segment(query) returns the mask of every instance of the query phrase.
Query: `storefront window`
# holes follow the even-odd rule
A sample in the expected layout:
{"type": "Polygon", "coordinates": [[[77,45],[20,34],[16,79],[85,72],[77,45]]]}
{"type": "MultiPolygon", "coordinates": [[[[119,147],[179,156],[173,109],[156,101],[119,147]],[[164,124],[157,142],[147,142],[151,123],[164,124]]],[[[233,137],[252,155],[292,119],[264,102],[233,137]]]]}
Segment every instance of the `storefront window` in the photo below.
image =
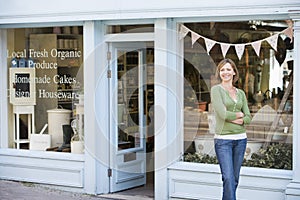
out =
{"type": "Polygon", "coordinates": [[[211,108],[210,89],[213,85],[218,84],[215,74],[216,66],[224,57],[232,59],[237,65],[240,76],[236,86],[244,90],[247,97],[252,118],[252,122],[246,126],[248,141],[244,162],[244,166],[284,169],[292,169],[293,103],[293,35],[290,21],[284,20],[282,21],[253,21],[233,22],[187,23],[182,26],[181,33],[184,37],[184,74],[185,78],[184,113],[184,131],[185,153],[184,160],[190,162],[217,163],[214,148],[214,113],[211,108]]]}
{"type": "Polygon", "coordinates": [[[9,148],[49,151],[66,152],[71,152],[71,146],[73,147],[72,152],[83,153],[83,92],[83,42],[82,27],[74,26],[68,26],[64,27],[32,28],[7,29],[7,52],[8,74],[9,84],[8,88],[9,94],[9,126],[9,148]]]}

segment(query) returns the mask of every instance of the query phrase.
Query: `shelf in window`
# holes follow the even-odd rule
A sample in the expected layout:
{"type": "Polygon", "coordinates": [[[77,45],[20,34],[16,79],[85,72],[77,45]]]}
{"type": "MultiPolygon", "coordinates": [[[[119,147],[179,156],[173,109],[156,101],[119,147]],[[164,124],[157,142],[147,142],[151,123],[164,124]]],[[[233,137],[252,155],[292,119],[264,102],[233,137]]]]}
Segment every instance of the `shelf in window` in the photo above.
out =
{"type": "Polygon", "coordinates": [[[138,64],[127,64],[126,67],[129,68],[133,68],[138,66],[138,64]]]}
{"type": "Polygon", "coordinates": [[[195,93],[197,93],[206,94],[211,92],[208,91],[202,91],[198,92],[195,93]]]}
{"type": "Polygon", "coordinates": [[[63,33],[58,33],[60,34],[56,34],[59,39],[73,39],[79,37],[77,36],[82,36],[82,34],[75,34],[69,33],[71,34],[63,33]]]}
{"type": "Polygon", "coordinates": [[[79,48],[77,47],[75,48],[57,48],[57,51],[79,51],[79,48]]]}
{"type": "Polygon", "coordinates": [[[133,94],[128,94],[127,92],[127,98],[138,98],[138,94],[132,93],[133,94]]]}
{"type": "Polygon", "coordinates": [[[137,85],[130,85],[132,86],[127,85],[126,88],[127,89],[137,89],[138,88],[137,85]]]}
{"type": "Polygon", "coordinates": [[[59,92],[71,92],[78,91],[80,89],[58,89],[59,92]]]}
{"type": "Polygon", "coordinates": [[[29,139],[18,139],[20,140],[16,140],[13,142],[22,144],[29,143],[29,139]]]}
{"type": "Polygon", "coordinates": [[[138,112],[138,110],[134,110],[130,111],[129,109],[129,113],[132,114],[137,114],[138,112]]]}
{"type": "Polygon", "coordinates": [[[73,100],[58,100],[58,103],[61,104],[66,104],[73,103],[73,100]]]}

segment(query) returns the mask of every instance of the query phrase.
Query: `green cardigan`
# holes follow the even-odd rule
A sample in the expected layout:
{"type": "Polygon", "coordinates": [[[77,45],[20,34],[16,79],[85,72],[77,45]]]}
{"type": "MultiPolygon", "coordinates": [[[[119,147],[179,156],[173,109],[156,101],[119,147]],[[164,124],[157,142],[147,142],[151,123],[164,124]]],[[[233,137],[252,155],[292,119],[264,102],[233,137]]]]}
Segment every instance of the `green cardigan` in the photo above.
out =
{"type": "Polygon", "coordinates": [[[251,123],[251,117],[246,96],[243,90],[237,88],[237,101],[235,102],[230,96],[228,91],[223,88],[220,84],[211,87],[211,96],[212,106],[215,113],[216,121],[216,126],[215,133],[220,135],[237,134],[246,132],[244,125],[251,123]],[[244,112],[243,120],[245,122],[241,125],[230,122],[236,119],[236,112],[244,112]]]}

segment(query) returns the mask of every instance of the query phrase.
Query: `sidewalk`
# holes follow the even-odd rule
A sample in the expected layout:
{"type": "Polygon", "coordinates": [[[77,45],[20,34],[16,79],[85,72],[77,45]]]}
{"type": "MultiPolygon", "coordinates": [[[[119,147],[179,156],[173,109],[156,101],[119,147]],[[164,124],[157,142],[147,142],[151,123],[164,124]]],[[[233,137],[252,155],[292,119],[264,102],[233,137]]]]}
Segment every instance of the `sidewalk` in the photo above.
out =
{"type": "Polygon", "coordinates": [[[3,200],[150,200],[154,199],[143,195],[143,188],[141,187],[138,193],[131,193],[130,191],[113,194],[99,195],[91,195],[72,192],[63,191],[43,186],[42,185],[23,182],[19,182],[3,180],[0,180],[0,199],[3,200]]]}

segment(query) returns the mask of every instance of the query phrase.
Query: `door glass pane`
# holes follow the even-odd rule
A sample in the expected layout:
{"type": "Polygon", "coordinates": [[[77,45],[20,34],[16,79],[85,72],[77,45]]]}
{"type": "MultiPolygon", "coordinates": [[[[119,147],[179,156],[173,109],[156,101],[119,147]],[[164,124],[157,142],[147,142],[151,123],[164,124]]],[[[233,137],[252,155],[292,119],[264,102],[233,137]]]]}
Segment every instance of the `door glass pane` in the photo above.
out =
{"type": "Polygon", "coordinates": [[[119,150],[124,149],[132,148],[141,147],[141,140],[139,128],[140,119],[139,118],[140,113],[139,84],[139,51],[130,51],[118,50],[118,57],[117,61],[118,73],[118,146],[119,150]]]}

